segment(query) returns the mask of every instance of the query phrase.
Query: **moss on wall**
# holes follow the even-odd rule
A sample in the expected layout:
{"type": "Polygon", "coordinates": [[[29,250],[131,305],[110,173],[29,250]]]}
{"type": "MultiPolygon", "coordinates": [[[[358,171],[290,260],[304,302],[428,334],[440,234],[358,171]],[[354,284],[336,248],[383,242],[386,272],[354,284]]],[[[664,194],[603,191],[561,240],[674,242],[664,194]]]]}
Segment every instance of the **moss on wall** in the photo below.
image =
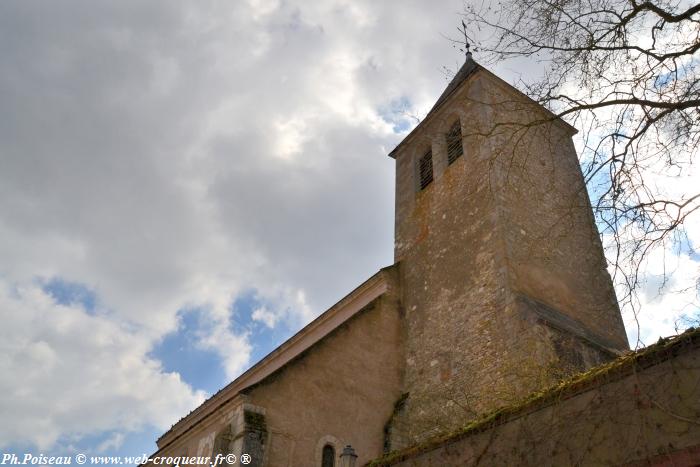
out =
{"type": "MultiPolygon", "coordinates": [[[[459,451],[461,441],[486,433],[491,433],[499,427],[528,418],[545,408],[560,405],[565,408],[568,400],[574,401],[578,396],[591,393],[610,383],[621,384],[639,396],[639,401],[634,408],[647,409],[656,404],[667,408],[673,403],[688,404],[696,413],[684,412],[682,416],[687,418],[684,430],[700,441],[700,369],[697,364],[700,347],[700,329],[689,328],[685,333],[670,339],[661,339],[655,344],[637,352],[630,352],[611,362],[573,376],[541,391],[534,392],[517,403],[489,412],[454,431],[400,451],[392,452],[367,464],[372,467],[382,467],[399,464],[412,465],[430,465],[417,458],[426,453],[444,451],[449,446],[451,451],[459,451]],[[647,387],[648,391],[658,390],[655,397],[669,399],[665,404],[642,394],[638,377],[653,370],[661,375],[680,382],[675,391],[664,391],[659,388],[647,387]],[[681,356],[692,363],[679,364],[681,356]],[[661,364],[670,363],[666,368],[658,368],[661,364]],[[688,394],[694,395],[689,400],[688,394]]],[[[595,428],[599,431],[613,431],[622,418],[631,414],[616,415],[616,399],[601,400],[583,410],[596,410],[601,414],[610,413],[610,418],[595,428]]],[[[506,437],[504,442],[497,446],[490,446],[493,450],[515,451],[516,443],[506,437]]],[[[639,429],[645,422],[643,413],[632,418],[637,426],[625,426],[629,430],[639,429]]],[[[659,440],[663,443],[679,443],[675,431],[669,430],[668,440],[659,440]]],[[[634,460],[636,446],[619,445],[620,450],[627,450],[634,460]]],[[[570,420],[570,424],[590,424],[591,419],[570,420]]],[[[660,376],[652,375],[648,379],[651,385],[660,380],[660,376]]],[[[545,426],[538,426],[536,421],[533,430],[543,430],[545,426]]]]}

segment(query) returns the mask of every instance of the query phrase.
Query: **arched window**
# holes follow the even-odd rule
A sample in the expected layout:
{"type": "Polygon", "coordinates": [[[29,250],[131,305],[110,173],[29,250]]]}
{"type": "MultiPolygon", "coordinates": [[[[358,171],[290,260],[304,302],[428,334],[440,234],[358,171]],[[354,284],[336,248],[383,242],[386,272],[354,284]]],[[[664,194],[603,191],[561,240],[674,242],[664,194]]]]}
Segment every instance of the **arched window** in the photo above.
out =
{"type": "Polygon", "coordinates": [[[335,467],[335,450],[333,446],[327,443],[323,448],[322,453],[322,467],[335,467]]]}
{"type": "Polygon", "coordinates": [[[459,158],[463,153],[461,126],[460,121],[458,120],[454,122],[446,136],[448,165],[451,164],[459,158]]]}

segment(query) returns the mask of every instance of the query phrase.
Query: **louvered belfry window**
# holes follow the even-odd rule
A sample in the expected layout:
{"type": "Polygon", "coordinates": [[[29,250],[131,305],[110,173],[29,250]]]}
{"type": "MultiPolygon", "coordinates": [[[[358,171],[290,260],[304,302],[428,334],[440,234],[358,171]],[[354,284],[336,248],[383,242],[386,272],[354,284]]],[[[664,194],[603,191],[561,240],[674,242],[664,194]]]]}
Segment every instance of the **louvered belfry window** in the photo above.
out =
{"type": "Polygon", "coordinates": [[[460,157],[463,153],[461,126],[459,119],[452,126],[446,136],[447,144],[447,152],[448,164],[451,164],[460,157]]]}
{"type": "Polygon", "coordinates": [[[433,174],[432,153],[430,149],[419,159],[419,168],[420,186],[421,190],[426,188],[433,180],[433,174]]]}

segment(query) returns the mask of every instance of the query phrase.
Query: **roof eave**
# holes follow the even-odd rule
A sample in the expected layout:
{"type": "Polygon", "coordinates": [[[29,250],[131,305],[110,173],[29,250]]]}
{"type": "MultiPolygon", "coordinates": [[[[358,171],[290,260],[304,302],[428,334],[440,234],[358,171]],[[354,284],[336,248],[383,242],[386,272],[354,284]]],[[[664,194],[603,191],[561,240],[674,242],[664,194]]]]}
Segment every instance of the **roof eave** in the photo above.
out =
{"type": "Polygon", "coordinates": [[[393,266],[389,266],[380,270],[356,288],[245,372],[176,423],[158,439],[157,443],[160,451],[211,414],[215,408],[235,397],[243,390],[259,382],[285,365],[306,350],[320,341],[338,327],[348,320],[368,304],[386,292],[389,286],[384,272],[393,266]]]}

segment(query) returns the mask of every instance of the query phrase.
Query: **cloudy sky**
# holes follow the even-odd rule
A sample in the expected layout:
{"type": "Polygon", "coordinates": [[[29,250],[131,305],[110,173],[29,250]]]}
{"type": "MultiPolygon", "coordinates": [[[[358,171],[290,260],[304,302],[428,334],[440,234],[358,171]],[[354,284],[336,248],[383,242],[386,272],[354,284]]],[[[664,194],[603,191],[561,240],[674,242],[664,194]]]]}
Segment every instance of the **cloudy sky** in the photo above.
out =
{"type": "MultiPolygon", "coordinates": [[[[412,115],[423,116],[448,82],[445,70],[457,70],[463,57],[444,36],[455,32],[462,0],[424,1],[329,0],[322,2],[267,0],[169,2],[76,2],[0,1],[0,436],[2,452],[143,454],[153,452],[157,435],[380,268],[392,263],[393,207],[393,160],[385,156],[415,123],[412,115]]],[[[643,317],[642,326],[652,338],[672,332],[673,315],[643,317]]],[[[493,70],[511,82],[519,78],[515,68],[505,64],[493,70]]],[[[652,289],[649,296],[662,311],[671,303],[656,299],[652,289]]],[[[684,267],[697,271],[697,261],[684,257],[684,267]]]]}

